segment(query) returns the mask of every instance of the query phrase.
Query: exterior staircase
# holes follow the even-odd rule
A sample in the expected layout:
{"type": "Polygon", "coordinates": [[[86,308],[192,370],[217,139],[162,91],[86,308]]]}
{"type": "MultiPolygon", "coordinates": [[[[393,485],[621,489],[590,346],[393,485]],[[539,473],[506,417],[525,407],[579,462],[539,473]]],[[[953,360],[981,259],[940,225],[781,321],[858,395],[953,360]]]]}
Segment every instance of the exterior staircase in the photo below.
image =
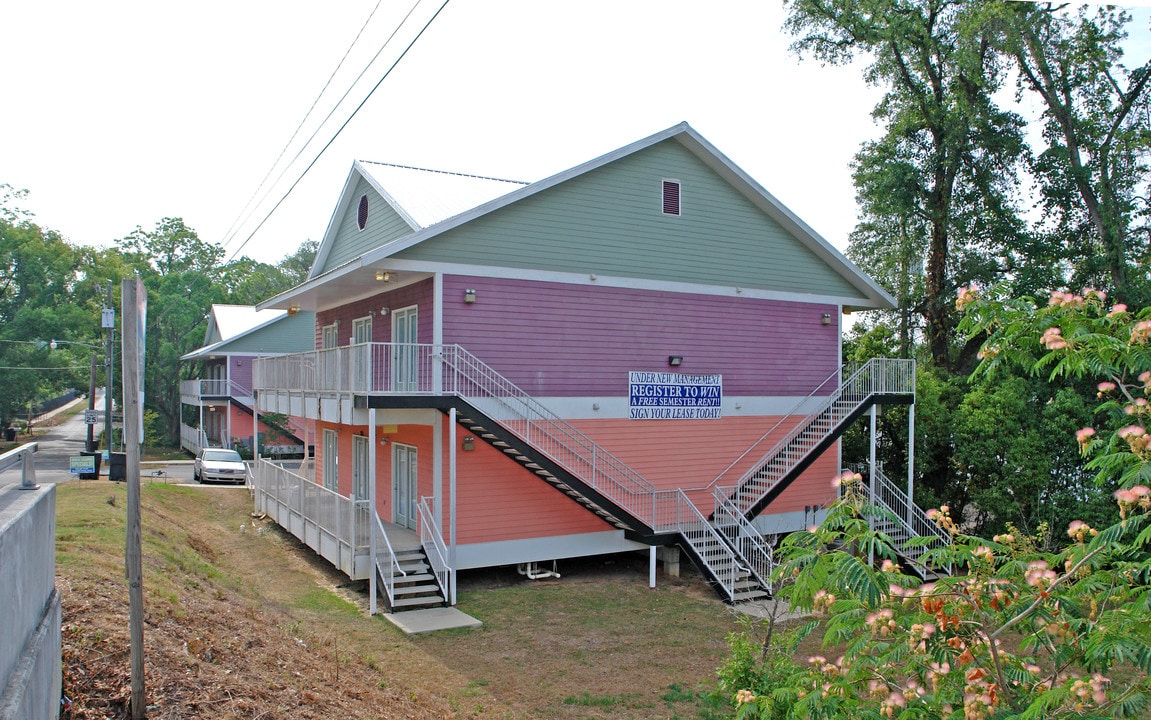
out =
{"type": "Polygon", "coordinates": [[[384,600],[392,612],[443,606],[447,604],[444,592],[433,573],[426,554],[422,547],[416,546],[395,550],[395,557],[400,573],[395,579],[390,599],[385,593],[384,600]]]}
{"type": "Polygon", "coordinates": [[[739,459],[712,484],[726,488],[729,498],[736,508],[747,517],[753,517],[769,504],[858,418],[876,404],[910,404],[914,398],[914,362],[908,361],[874,359],[847,374],[841,385],[833,389],[815,411],[800,420],[780,438],[775,431],[786,426],[793,416],[786,417],[741,456],[740,460],[757,452],[764,453],[732,486],[725,486],[728,472],[739,464],[739,459]]]}
{"type": "MultiPolygon", "coordinates": [[[[929,551],[950,545],[951,538],[933,522],[928,519],[924,511],[908,499],[906,493],[882,472],[882,465],[875,466],[875,491],[871,502],[887,513],[873,518],[873,529],[884,533],[891,539],[893,547],[909,567],[924,580],[934,579],[941,574],[950,574],[950,568],[929,567],[921,558],[929,551]],[[932,538],[930,543],[907,546],[908,541],[916,537],[932,538]]],[[[867,468],[858,468],[862,475],[867,476],[867,468]]]]}

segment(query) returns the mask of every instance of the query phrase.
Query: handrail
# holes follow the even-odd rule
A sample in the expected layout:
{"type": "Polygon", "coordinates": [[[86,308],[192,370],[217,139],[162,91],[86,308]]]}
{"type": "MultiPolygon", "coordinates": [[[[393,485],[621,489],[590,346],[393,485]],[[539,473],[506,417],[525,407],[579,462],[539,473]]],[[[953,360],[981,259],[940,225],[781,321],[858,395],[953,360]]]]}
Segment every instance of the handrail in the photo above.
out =
{"type": "Polygon", "coordinates": [[[650,527],[654,524],[651,499],[657,488],[632,468],[565,420],[552,412],[478,358],[458,345],[444,347],[444,367],[456,371],[443,388],[475,404],[491,418],[623,508],[632,516],[650,527]],[[468,391],[473,389],[480,391],[480,398],[468,391]]]}
{"type": "Polygon", "coordinates": [[[383,538],[387,551],[388,567],[386,573],[381,565],[378,553],[375,565],[372,570],[381,579],[388,601],[389,609],[393,605],[395,598],[394,592],[396,572],[398,571],[401,576],[406,576],[407,572],[400,567],[394,549],[391,545],[381,518],[377,512],[373,512],[379,537],[383,538]]]}
{"type": "MultiPolygon", "coordinates": [[[[776,460],[784,461],[777,474],[781,477],[814,447],[802,448],[797,454],[783,452],[821,420],[832,425],[838,424],[850,411],[844,413],[843,417],[823,417],[845,400],[852,411],[868,397],[880,393],[914,393],[914,361],[873,358],[858,369],[817,409],[794,427],[742,475],[734,485],[737,489],[734,500],[741,511],[748,512],[775,484],[779,478],[769,478],[769,466],[776,460]],[[765,487],[755,488],[753,492],[746,492],[754,478],[768,482],[765,487]]],[[[830,431],[829,427],[815,434],[815,440],[821,440],[830,431]]],[[[717,483],[722,477],[712,483],[717,483]]]]}
{"type": "MultiPolygon", "coordinates": [[[[817,385],[809,394],[798,402],[766,432],[743,452],[725,468],[707,485],[705,489],[710,489],[718,485],[726,474],[736,466],[756,448],[775,432],[780,426],[784,424],[800,411],[812,398],[818,396],[820,391],[830,382],[840,377],[841,369],[837,368],[834,372],[817,385]]],[[[804,412],[804,416],[809,415],[804,412]]]]}
{"type": "Polygon", "coordinates": [[[725,538],[691,501],[681,489],[673,491],[661,491],[659,495],[674,495],[677,510],[675,526],[676,531],[686,539],[693,548],[698,548],[698,541],[710,539],[714,541],[716,548],[724,553],[723,559],[729,561],[727,569],[718,566],[713,559],[702,553],[697,553],[698,560],[708,567],[712,576],[720,585],[730,600],[735,601],[735,584],[741,572],[751,572],[725,538]]]}
{"type": "Polygon", "coordinates": [[[434,515],[428,501],[432,498],[423,497],[418,505],[421,545],[424,549],[430,564],[444,597],[449,600],[449,604],[454,604],[449,597],[449,586],[452,569],[448,560],[449,556],[448,548],[438,525],[434,520],[434,515]],[[434,553],[428,551],[429,547],[433,549],[434,553]]]}
{"type": "Polygon", "coordinates": [[[713,494],[715,505],[713,524],[727,537],[732,546],[745,562],[748,569],[768,592],[772,591],[771,579],[775,566],[772,548],[756,527],[736,507],[722,490],[717,489],[713,494]],[[726,533],[728,528],[734,528],[734,537],[726,533]]]}
{"type": "Polygon", "coordinates": [[[38,442],[26,443],[0,455],[0,473],[16,465],[21,465],[21,489],[33,489],[37,487],[35,477],[35,455],[38,451],[38,442]]]}
{"type": "Polygon", "coordinates": [[[876,463],[875,474],[878,486],[878,496],[873,500],[897,517],[911,537],[935,537],[946,545],[950,543],[950,536],[927,518],[926,514],[918,505],[909,501],[905,492],[882,472],[882,464],[876,463]]]}

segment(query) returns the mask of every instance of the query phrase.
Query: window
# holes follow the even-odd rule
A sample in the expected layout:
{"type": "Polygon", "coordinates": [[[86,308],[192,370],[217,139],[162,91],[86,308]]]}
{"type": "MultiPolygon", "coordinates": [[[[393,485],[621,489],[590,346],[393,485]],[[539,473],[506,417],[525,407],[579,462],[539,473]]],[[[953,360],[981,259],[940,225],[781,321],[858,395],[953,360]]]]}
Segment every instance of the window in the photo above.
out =
{"type": "Polygon", "coordinates": [[[680,193],[680,183],[676,180],[662,180],[662,214],[678,216],[681,214],[680,193]]]}
{"type": "Polygon", "coordinates": [[[358,344],[371,342],[372,338],[372,320],[371,315],[353,320],[352,329],[352,344],[358,344]]]}
{"type": "Polygon", "coordinates": [[[357,216],[357,225],[359,230],[364,231],[368,217],[369,206],[367,194],[363,194],[359,200],[357,216]]]}
{"type": "Polygon", "coordinates": [[[323,326],[321,340],[321,349],[328,349],[338,347],[338,326],[334,324],[323,326]]]}
{"type": "Polygon", "coordinates": [[[330,490],[338,492],[338,435],[334,430],[325,429],[323,435],[323,486],[330,490]]]}

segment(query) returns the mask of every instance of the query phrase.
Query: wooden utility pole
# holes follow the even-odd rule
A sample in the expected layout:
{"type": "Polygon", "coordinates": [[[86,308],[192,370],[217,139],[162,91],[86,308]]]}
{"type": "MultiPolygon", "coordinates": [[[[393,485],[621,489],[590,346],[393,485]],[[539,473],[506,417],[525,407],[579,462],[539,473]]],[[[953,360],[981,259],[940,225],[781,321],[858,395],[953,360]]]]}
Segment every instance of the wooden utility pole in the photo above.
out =
{"type": "MultiPolygon", "coordinates": [[[[97,375],[97,364],[98,356],[92,353],[91,360],[90,379],[88,401],[88,408],[91,412],[95,410],[95,391],[97,375]]],[[[90,423],[86,420],[86,428],[87,432],[86,445],[86,451],[91,452],[95,450],[94,435],[94,425],[90,423]]]]}
{"type": "Polygon", "coordinates": [[[142,417],[143,412],[141,391],[143,370],[144,331],[146,315],[146,290],[138,278],[122,280],[122,363],[124,419],[122,433],[126,454],[125,480],[127,487],[127,524],[125,560],[129,591],[131,689],[130,716],[133,720],[144,720],[146,707],[144,677],[143,632],[143,616],[140,493],[140,456],[142,417]]]}

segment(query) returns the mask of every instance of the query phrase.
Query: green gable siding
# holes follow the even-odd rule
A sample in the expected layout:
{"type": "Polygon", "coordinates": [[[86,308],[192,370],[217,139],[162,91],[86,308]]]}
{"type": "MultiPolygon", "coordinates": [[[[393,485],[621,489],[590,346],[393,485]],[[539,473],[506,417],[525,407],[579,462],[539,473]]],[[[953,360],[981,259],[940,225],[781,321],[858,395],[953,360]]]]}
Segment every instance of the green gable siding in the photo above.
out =
{"type": "Polygon", "coordinates": [[[220,346],[217,350],[222,353],[256,354],[291,353],[313,350],[315,341],[315,315],[309,312],[293,316],[285,316],[268,325],[254,330],[220,346]]]}
{"type": "Polygon", "coordinates": [[[452,262],[734,286],[781,291],[860,297],[859,291],[678,142],[668,140],[579,176],[398,253],[404,259],[452,262]],[[681,182],[681,216],[662,215],[662,182],[666,178],[681,182]]]}
{"type": "Polygon", "coordinates": [[[413,230],[389,204],[383,200],[369,183],[362,176],[358,181],[347,208],[339,221],[339,225],[332,245],[319,272],[326,272],[386,243],[411,233],[413,230]],[[357,222],[359,199],[365,193],[368,197],[369,210],[367,222],[364,231],[359,230],[357,222]]]}

